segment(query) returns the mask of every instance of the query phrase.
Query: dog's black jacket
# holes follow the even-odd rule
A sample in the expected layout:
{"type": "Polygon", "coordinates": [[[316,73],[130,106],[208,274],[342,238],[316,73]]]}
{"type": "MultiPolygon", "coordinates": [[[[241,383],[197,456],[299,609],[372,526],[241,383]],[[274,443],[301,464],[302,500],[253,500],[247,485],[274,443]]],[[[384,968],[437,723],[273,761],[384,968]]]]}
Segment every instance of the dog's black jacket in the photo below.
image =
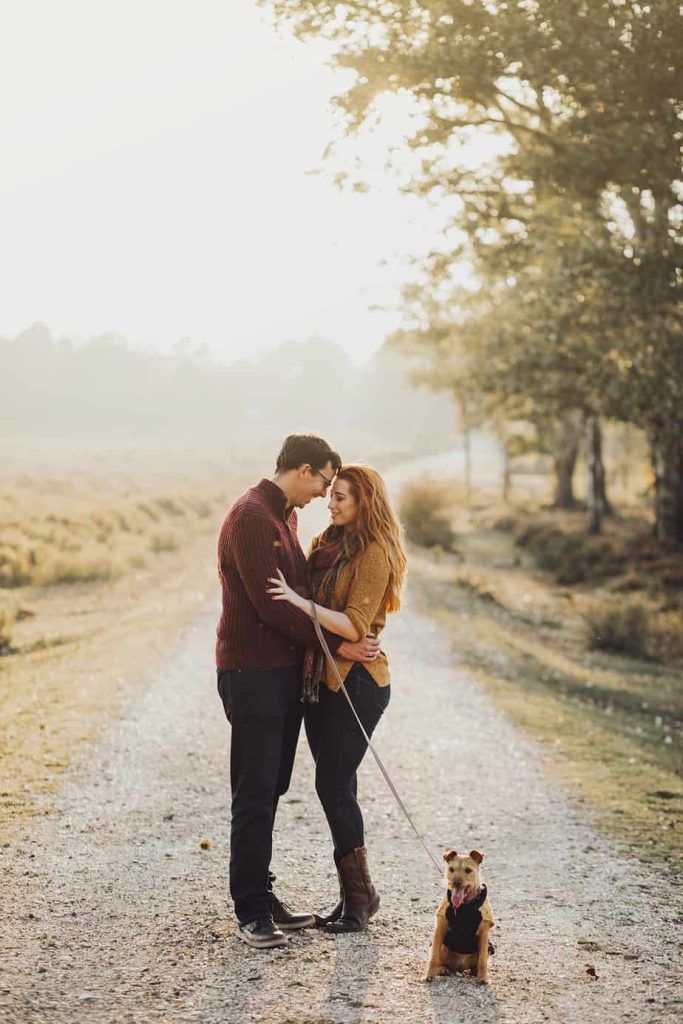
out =
{"type": "MultiPolygon", "coordinates": [[[[445,915],[448,925],[448,929],[442,940],[444,945],[454,952],[465,954],[477,953],[477,931],[483,919],[481,909],[487,898],[487,889],[484,884],[475,898],[470,902],[464,903],[457,909],[451,904],[451,889],[447,890],[445,915]]],[[[495,951],[492,945],[489,941],[489,955],[495,951]]]]}

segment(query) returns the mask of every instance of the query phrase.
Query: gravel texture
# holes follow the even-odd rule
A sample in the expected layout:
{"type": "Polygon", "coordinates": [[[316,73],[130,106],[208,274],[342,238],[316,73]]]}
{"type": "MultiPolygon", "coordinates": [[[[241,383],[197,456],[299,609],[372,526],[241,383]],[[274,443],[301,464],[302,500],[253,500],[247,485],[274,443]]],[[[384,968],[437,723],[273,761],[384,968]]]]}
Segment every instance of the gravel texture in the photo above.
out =
{"type": "MultiPolygon", "coordinates": [[[[297,934],[283,951],[255,952],[236,940],[227,885],[229,729],[216,693],[212,661],[214,606],[180,636],[163,672],[131,694],[122,716],[67,776],[51,814],[39,820],[23,838],[2,847],[3,918],[0,924],[0,1022],[140,1023],[153,1022],[383,1022],[561,1022],[674,1021],[683,1015],[683,996],[677,974],[676,894],[671,883],[636,860],[627,859],[591,826],[590,817],[544,774],[539,748],[519,736],[455,661],[445,632],[408,605],[387,630],[386,644],[393,670],[392,702],[375,736],[385,763],[434,851],[480,849],[485,853],[484,874],[497,922],[488,988],[466,977],[421,981],[443,884],[392,800],[371,756],[363,764],[361,785],[371,868],[383,900],[379,914],[365,934],[335,938],[313,930],[297,934]]],[[[281,804],[276,830],[274,866],[281,896],[297,908],[326,908],[335,901],[335,883],[326,826],[313,790],[312,763],[302,736],[293,785],[281,804]]]]}

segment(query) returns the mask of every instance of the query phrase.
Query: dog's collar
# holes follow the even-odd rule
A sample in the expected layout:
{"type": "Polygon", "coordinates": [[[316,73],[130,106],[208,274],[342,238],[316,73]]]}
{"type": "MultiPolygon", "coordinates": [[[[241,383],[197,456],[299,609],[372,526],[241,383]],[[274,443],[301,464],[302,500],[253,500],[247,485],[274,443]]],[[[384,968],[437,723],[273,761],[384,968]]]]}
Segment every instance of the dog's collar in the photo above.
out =
{"type": "MultiPolygon", "coordinates": [[[[469,899],[464,900],[462,905],[465,906],[477,909],[482,906],[486,899],[487,895],[487,889],[486,885],[482,884],[469,899]]],[[[447,888],[447,899],[450,906],[451,904],[451,900],[452,890],[447,888]]]]}

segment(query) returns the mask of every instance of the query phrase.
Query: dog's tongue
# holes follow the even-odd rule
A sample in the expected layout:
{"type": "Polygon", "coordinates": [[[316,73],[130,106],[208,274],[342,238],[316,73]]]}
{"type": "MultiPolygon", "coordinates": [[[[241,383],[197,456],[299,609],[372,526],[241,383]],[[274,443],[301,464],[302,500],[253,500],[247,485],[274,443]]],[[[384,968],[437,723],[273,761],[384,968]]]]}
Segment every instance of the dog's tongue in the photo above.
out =
{"type": "Polygon", "coordinates": [[[453,889],[451,893],[451,903],[453,907],[457,909],[463,904],[464,900],[464,895],[463,890],[453,889]]]}

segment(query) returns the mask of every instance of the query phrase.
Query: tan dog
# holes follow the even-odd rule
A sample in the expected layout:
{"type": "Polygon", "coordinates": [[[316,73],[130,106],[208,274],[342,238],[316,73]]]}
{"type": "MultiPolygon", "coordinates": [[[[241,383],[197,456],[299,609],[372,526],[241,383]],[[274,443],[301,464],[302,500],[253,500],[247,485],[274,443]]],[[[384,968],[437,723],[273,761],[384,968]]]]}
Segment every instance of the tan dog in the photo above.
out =
{"type": "Polygon", "coordinates": [[[449,850],[443,855],[447,865],[445,873],[447,893],[436,914],[436,925],[425,980],[430,981],[436,977],[470,970],[480,984],[488,983],[488,958],[493,949],[489,943],[489,932],[495,925],[485,885],[481,884],[480,867],[484,855],[475,849],[469,855],[460,857],[455,850],[449,850]]]}

